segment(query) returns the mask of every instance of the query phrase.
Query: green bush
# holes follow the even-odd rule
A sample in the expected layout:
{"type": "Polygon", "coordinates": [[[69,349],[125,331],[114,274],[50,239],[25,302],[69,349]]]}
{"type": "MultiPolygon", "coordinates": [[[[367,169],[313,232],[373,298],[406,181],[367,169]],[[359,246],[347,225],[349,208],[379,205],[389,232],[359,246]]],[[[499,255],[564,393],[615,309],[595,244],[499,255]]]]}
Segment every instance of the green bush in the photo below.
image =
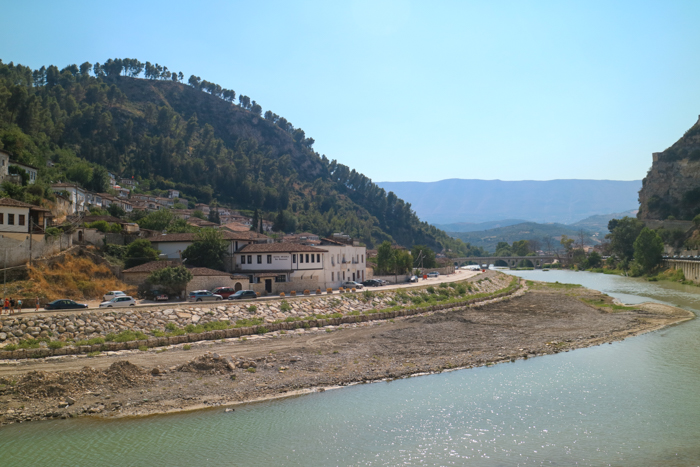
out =
{"type": "Polygon", "coordinates": [[[8,351],[12,351],[17,350],[18,346],[14,344],[8,344],[3,347],[2,350],[8,351]]]}
{"type": "Polygon", "coordinates": [[[48,343],[48,347],[52,349],[59,349],[64,347],[65,345],[65,343],[61,341],[55,340],[57,341],[52,341],[48,343]]]}
{"type": "Polygon", "coordinates": [[[435,290],[433,286],[428,286],[426,289],[426,291],[430,294],[435,294],[435,290]]]}
{"type": "Polygon", "coordinates": [[[280,309],[282,312],[288,312],[292,310],[292,308],[290,304],[285,300],[284,300],[281,302],[280,309]]]}
{"type": "Polygon", "coordinates": [[[251,305],[246,309],[251,313],[255,313],[257,311],[257,307],[255,305],[251,305]]]}
{"type": "Polygon", "coordinates": [[[105,338],[109,341],[120,342],[128,342],[136,340],[144,340],[148,338],[143,332],[139,331],[135,332],[131,330],[125,330],[116,335],[112,333],[108,334],[105,338]]]}
{"type": "Polygon", "coordinates": [[[105,342],[105,340],[103,338],[97,337],[88,340],[88,345],[104,344],[105,342]]]}
{"type": "Polygon", "coordinates": [[[191,350],[192,346],[190,344],[187,344],[183,345],[183,350],[191,350]]]}

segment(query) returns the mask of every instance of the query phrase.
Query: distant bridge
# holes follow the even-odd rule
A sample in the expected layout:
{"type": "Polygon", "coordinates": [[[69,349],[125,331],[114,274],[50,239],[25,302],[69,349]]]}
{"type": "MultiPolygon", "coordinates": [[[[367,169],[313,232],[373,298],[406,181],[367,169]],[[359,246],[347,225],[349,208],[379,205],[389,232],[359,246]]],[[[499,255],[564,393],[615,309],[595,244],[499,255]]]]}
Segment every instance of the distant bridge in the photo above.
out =
{"type": "Polygon", "coordinates": [[[483,257],[474,257],[452,258],[453,263],[457,267],[469,264],[476,264],[483,267],[501,261],[505,263],[508,267],[513,268],[517,266],[521,261],[526,260],[531,262],[535,268],[542,268],[544,264],[551,264],[556,259],[563,260],[555,255],[544,255],[542,256],[505,256],[483,257]]]}
{"type": "Polygon", "coordinates": [[[692,281],[696,283],[700,283],[700,261],[688,258],[686,259],[680,259],[664,258],[662,262],[663,267],[674,269],[681,269],[683,272],[686,280],[692,281]]]}

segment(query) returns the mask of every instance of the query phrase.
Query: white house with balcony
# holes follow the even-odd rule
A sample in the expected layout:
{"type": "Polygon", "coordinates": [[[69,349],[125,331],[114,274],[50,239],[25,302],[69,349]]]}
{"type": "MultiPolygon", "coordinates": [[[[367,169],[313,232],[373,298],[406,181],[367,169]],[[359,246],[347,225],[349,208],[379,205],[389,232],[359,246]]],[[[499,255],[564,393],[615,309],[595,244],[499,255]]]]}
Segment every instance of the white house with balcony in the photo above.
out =
{"type": "Polygon", "coordinates": [[[263,294],[271,294],[288,293],[294,290],[301,295],[305,290],[314,291],[320,288],[325,290],[325,249],[298,244],[288,243],[268,243],[266,244],[251,244],[242,248],[234,254],[234,270],[238,273],[248,275],[251,285],[256,292],[263,294]]]}
{"type": "Polygon", "coordinates": [[[327,238],[322,238],[320,248],[327,250],[325,262],[324,277],[326,287],[335,288],[339,287],[343,281],[354,281],[361,282],[365,280],[366,264],[366,246],[359,246],[359,242],[348,239],[341,238],[337,239],[327,238]]]}

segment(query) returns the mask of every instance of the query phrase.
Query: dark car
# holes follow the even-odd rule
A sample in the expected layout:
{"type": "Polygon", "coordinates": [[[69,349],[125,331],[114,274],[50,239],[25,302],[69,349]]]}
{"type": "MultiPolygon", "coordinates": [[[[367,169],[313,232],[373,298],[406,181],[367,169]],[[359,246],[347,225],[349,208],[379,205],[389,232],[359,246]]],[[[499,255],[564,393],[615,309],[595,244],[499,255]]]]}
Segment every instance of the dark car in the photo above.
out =
{"type": "Polygon", "coordinates": [[[253,299],[257,298],[257,295],[255,291],[251,290],[239,290],[233,294],[228,297],[228,300],[249,299],[253,299]]]}
{"type": "Polygon", "coordinates": [[[362,282],[363,287],[364,286],[371,287],[377,287],[381,285],[381,282],[375,279],[370,279],[362,282]]]}
{"type": "Polygon", "coordinates": [[[44,307],[45,310],[71,309],[88,308],[88,304],[81,304],[69,299],[59,299],[46,304],[44,307]]]}
{"type": "Polygon", "coordinates": [[[226,299],[231,295],[233,295],[236,291],[231,287],[218,287],[214,289],[213,288],[212,293],[219,295],[220,295],[225,299],[226,299]]]}
{"type": "Polygon", "coordinates": [[[156,290],[152,290],[146,293],[146,297],[150,300],[157,301],[167,301],[169,300],[169,296],[163,292],[156,290]]]}

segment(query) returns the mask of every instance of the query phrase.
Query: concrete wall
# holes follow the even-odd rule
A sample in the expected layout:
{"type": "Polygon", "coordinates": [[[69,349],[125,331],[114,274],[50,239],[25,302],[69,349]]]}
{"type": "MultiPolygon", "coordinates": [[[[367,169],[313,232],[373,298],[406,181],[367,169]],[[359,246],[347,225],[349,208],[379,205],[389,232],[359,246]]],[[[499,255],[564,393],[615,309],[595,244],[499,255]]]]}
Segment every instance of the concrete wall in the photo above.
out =
{"type": "Polygon", "coordinates": [[[101,232],[96,229],[86,228],[78,228],[72,235],[72,242],[79,243],[82,237],[82,242],[87,243],[98,246],[104,245],[105,233],[101,232]]]}
{"type": "Polygon", "coordinates": [[[384,280],[391,284],[400,283],[398,284],[407,282],[411,275],[397,275],[399,276],[391,275],[374,275],[373,278],[374,279],[384,280]]]}
{"type": "Polygon", "coordinates": [[[26,238],[24,240],[20,240],[6,236],[0,236],[0,267],[5,264],[5,250],[7,253],[7,267],[11,267],[23,265],[29,262],[31,253],[31,259],[37,259],[48,256],[54,255],[62,251],[72,247],[72,237],[68,234],[61,235],[55,238],[41,235],[32,235],[31,242],[31,251],[30,244],[29,234],[25,234],[26,238]]]}
{"type": "Polygon", "coordinates": [[[211,290],[217,287],[230,287],[235,288],[236,283],[240,283],[243,290],[249,290],[249,281],[242,279],[231,279],[231,275],[223,275],[221,276],[197,276],[193,278],[193,280],[188,283],[186,289],[187,293],[196,290],[211,290]]]}

